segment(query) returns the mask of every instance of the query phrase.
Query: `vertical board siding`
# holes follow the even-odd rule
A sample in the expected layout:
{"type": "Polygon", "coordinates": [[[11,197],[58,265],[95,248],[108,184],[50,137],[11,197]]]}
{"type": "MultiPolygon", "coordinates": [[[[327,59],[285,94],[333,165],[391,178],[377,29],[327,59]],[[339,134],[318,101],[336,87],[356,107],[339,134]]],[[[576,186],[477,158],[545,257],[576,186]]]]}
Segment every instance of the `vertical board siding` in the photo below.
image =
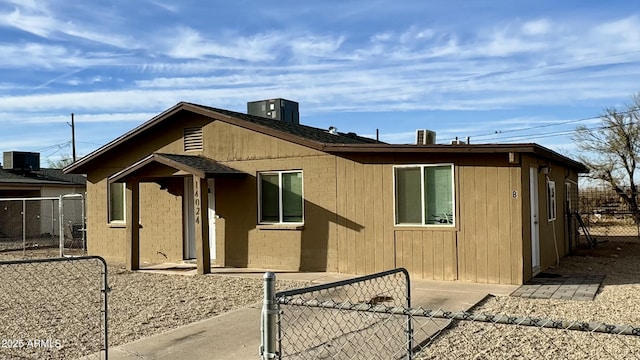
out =
{"type": "Polygon", "coordinates": [[[520,167],[501,166],[495,159],[478,164],[468,161],[459,165],[459,182],[460,186],[459,197],[460,210],[458,242],[458,257],[459,261],[458,276],[462,281],[489,283],[518,284],[522,282],[522,209],[521,172],[520,167]],[[514,190],[518,196],[513,197],[514,190]]]}
{"type": "Polygon", "coordinates": [[[487,274],[489,241],[487,232],[488,220],[496,221],[494,217],[487,214],[487,209],[488,197],[493,195],[488,194],[486,189],[487,183],[486,172],[487,168],[483,166],[475,166],[474,176],[476,187],[473,196],[476,211],[475,215],[476,221],[475,239],[476,245],[476,258],[475,258],[477,269],[477,281],[485,283],[488,279],[487,274]]]}
{"type": "Polygon", "coordinates": [[[349,273],[362,274],[385,270],[393,267],[389,260],[393,261],[393,255],[389,255],[388,251],[393,251],[393,233],[389,230],[390,216],[388,189],[383,185],[385,181],[385,174],[379,159],[372,158],[366,160],[373,164],[357,162],[342,158],[336,158],[337,201],[337,214],[339,218],[337,236],[339,259],[338,267],[341,271],[349,273]]]}
{"type": "Polygon", "coordinates": [[[397,266],[406,268],[412,277],[437,280],[457,280],[456,241],[456,236],[454,231],[431,230],[396,230],[395,233],[397,266]]]}
{"type": "MultiPolygon", "coordinates": [[[[512,249],[511,238],[511,233],[512,211],[515,206],[499,206],[497,219],[498,223],[498,230],[497,237],[501,240],[498,246],[498,257],[497,261],[499,268],[499,283],[503,283],[507,284],[512,282],[512,274],[511,253],[512,249]]],[[[513,202],[518,199],[513,197],[513,190],[511,186],[510,173],[509,175],[510,168],[502,167],[497,169],[497,187],[496,194],[500,194],[500,190],[508,189],[511,191],[507,196],[508,199],[504,199],[504,195],[500,197],[499,203],[507,201],[513,202]]]]}
{"type": "Polygon", "coordinates": [[[486,192],[489,196],[487,198],[487,214],[489,214],[487,220],[487,282],[493,284],[500,283],[500,246],[504,241],[500,241],[499,230],[501,220],[499,216],[499,203],[507,190],[502,190],[502,195],[498,185],[498,173],[497,162],[494,161],[487,169],[486,173],[487,177],[487,184],[486,192]],[[493,197],[489,194],[494,194],[493,197]]]}

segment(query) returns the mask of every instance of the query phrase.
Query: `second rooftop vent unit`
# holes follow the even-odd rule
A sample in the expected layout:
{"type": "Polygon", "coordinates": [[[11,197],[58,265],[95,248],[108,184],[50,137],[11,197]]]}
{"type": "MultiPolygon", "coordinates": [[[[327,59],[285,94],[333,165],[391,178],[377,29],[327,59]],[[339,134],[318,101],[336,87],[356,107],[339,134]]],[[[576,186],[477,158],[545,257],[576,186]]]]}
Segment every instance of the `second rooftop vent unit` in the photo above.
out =
{"type": "Polygon", "coordinates": [[[247,112],[248,114],[281,121],[288,123],[299,124],[299,104],[296,102],[280,98],[275,99],[247,102],[247,112]]]}
{"type": "Polygon", "coordinates": [[[424,129],[419,129],[417,130],[416,131],[416,144],[419,145],[424,145],[435,144],[436,142],[436,133],[433,131],[428,130],[424,129]]]}

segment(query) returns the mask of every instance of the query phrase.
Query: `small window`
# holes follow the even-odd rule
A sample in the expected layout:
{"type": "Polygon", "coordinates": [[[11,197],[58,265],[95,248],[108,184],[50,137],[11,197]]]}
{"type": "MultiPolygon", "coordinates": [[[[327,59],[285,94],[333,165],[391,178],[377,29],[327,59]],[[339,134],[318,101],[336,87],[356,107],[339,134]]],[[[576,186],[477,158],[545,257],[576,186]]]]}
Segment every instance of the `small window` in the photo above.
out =
{"type": "Polygon", "coordinates": [[[455,222],[454,199],[453,165],[411,165],[394,167],[395,177],[395,225],[436,225],[453,226],[455,222]]]}
{"type": "Polygon", "coordinates": [[[556,203],[556,183],[552,180],[547,180],[547,208],[548,220],[551,221],[556,220],[556,210],[557,212],[556,203]]]}
{"type": "Polygon", "coordinates": [[[203,151],[203,131],[202,127],[194,127],[190,128],[184,128],[184,151],[203,151]]]}
{"type": "Polygon", "coordinates": [[[302,223],[304,218],[303,215],[304,202],[303,195],[303,182],[302,171],[278,171],[259,173],[258,179],[259,185],[259,223],[302,223]]]}
{"type": "Polygon", "coordinates": [[[125,183],[114,182],[109,184],[109,222],[125,222],[125,198],[126,194],[125,189],[125,183]]]}

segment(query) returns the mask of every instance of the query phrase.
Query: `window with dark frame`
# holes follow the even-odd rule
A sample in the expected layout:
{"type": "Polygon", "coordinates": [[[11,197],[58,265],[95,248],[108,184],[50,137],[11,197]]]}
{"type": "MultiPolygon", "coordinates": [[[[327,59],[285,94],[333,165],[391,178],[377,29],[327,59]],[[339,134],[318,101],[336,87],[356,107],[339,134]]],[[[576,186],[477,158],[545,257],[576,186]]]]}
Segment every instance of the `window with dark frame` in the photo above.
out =
{"type": "Polygon", "coordinates": [[[454,199],[453,165],[449,164],[439,165],[400,165],[394,167],[395,197],[395,225],[433,225],[454,226],[455,222],[454,199]]]}
{"type": "Polygon", "coordinates": [[[304,219],[303,177],[301,171],[276,171],[262,172],[258,174],[259,192],[259,222],[265,224],[292,223],[303,223],[304,219]]]}
{"type": "Polygon", "coordinates": [[[108,219],[109,223],[116,222],[125,222],[125,183],[119,182],[114,182],[109,184],[109,200],[108,219]]]}

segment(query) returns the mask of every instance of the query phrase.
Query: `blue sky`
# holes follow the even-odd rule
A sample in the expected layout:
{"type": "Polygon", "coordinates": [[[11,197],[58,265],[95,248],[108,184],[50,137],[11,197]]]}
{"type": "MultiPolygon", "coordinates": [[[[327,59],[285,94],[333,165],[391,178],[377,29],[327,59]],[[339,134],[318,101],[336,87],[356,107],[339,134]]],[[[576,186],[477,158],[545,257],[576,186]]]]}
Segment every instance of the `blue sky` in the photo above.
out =
{"type": "Polygon", "coordinates": [[[70,114],[75,112],[77,153],[85,155],[182,100],[244,112],[248,101],[282,97],[300,102],[301,123],[374,137],[378,128],[381,140],[396,143],[412,143],[416,128],[436,131],[439,144],[470,136],[472,143],[511,142],[535,142],[571,156],[575,150],[568,135],[577,125],[597,126],[597,120],[582,120],[600,115],[604,107],[623,107],[640,88],[640,9],[634,1],[514,1],[510,0],[388,1],[225,1],[111,0],[81,1],[0,0],[0,151],[41,151],[43,162],[70,154],[70,114]]]}

